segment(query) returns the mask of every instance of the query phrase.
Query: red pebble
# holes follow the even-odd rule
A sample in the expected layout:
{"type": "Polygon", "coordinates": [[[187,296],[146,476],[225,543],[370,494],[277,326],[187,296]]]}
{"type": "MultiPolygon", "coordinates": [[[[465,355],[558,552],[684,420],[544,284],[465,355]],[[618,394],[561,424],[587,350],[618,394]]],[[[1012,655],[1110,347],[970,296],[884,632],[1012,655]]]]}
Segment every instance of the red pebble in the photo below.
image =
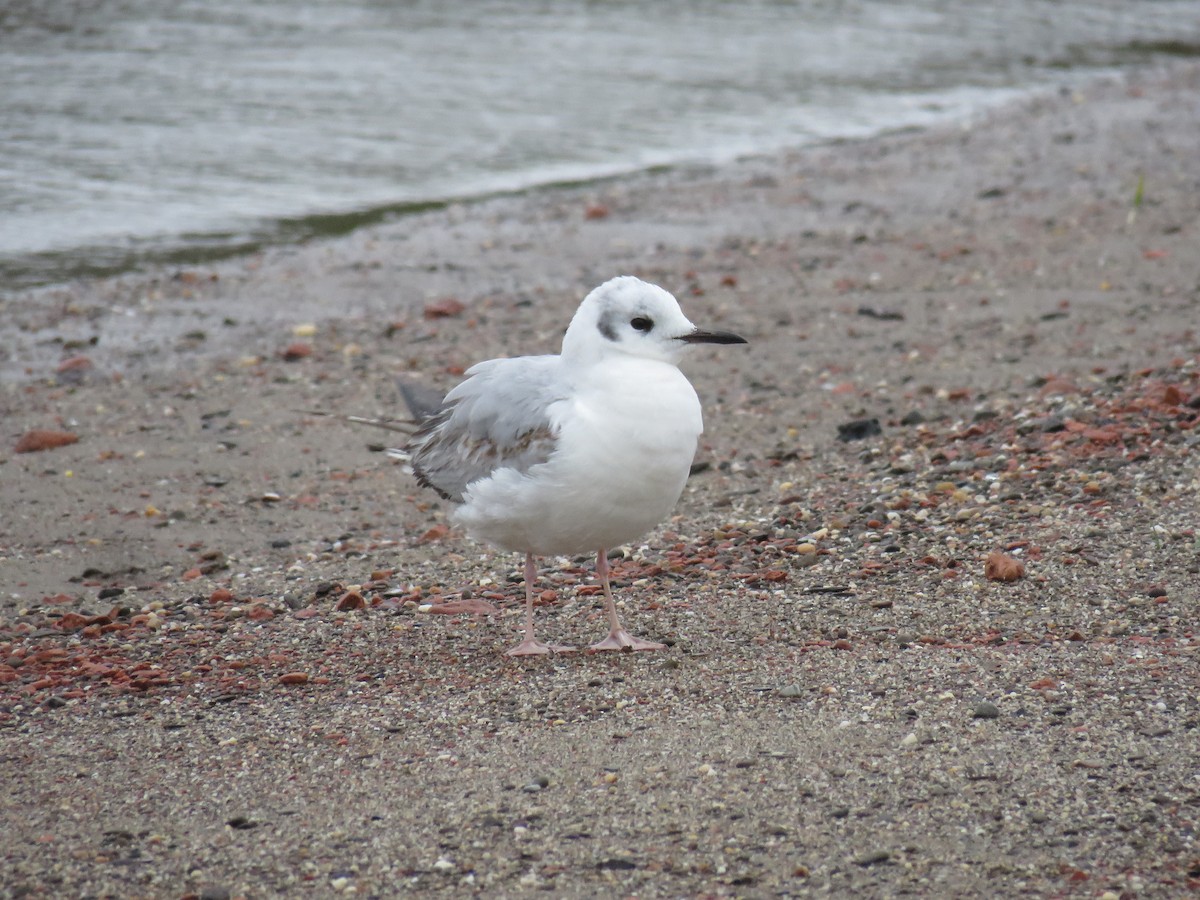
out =
{"type": "Polygon", "coordinates": [[[997,551],[989,554],[985,563],[985,575],[988,580],[1004,582],[1013,582],[1023,577],[1025,573],[1024,565],[1017,559],[997,551]]]}
{"type": "Polygon", "coordinates": [[[363,597],[357,592],[350,591],[342,595],[336,603],[335,608],[338,611],[360,610],[366,607],[366,603],[363,597]]]}
{"type": "Polygon", "coordinates": [[[465,304],[454,298],[445,298],[428,304],[424,308],[424,318],[429,319],[449,318],[458,316],[465,310],[465,304]]]}
{"type": "Polygon", "coordinates": [[[311,345],[303,342],[294,342],[283,349],[280,353],[282,359],[289,362],[301,360],[311,355],[313,351],[311,345]]]}
{"type": "Polygon", "coordinates": [[[15,453],[24,453],[37,452],[69,445],[79,441],[78,435],[69,432],[50,430],[35,429],[27,432],[20,438],[15,448],[15,453]]]}
{"type": "Polygon", "coordinates": [[[90,369],[94,366],[92,362],[87,356],[76,356],[65,359],[57,365],[56,372],[59,374],[75,371],[82,371],[90,369]]]}

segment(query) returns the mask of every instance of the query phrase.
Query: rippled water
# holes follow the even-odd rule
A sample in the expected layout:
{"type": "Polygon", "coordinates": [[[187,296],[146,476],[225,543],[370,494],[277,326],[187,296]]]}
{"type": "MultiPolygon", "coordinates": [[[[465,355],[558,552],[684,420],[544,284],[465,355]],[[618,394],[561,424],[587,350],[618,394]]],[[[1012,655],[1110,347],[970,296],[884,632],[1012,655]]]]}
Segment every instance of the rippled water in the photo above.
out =
{"type": "Polygon", "coordinates": [[[1195,54],[1200,46],[1200,3],[1195,0],[1011,0],[984,2],[837,0],[798,2],[486,2],[463,4],[390,0],[184,0],[23,0],[0,8],[0,282],[9,287],[122,269],[148,258],[198,258],[260,243],[333,232],[415,205],[690,160],[713,159],[961,116],[1017,93],[1095,70],[1138,63],[1164,55],[1195,54]]]}

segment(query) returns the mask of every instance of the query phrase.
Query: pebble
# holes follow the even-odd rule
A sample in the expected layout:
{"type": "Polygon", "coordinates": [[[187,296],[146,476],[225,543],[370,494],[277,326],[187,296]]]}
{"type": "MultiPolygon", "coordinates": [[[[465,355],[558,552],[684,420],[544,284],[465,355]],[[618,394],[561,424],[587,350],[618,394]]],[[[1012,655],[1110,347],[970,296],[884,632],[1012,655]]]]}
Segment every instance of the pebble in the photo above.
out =
{"type": "Polygon", "coordinates": [[[890,852],[885,850],[876,850],[861,855],[855,859],[855,864],[864,867],[889,861],[891,856],[890,852]]]}
{"type": "Polygon", "coordinates": [[[1000,711],[995,705],[987,701],[982,701],[975,704],[972,710],[972,718],[993,719],[1000,717],[1000,711]]]}
{"type": "Polygon", "coordinates": [[[308,599],[305,597],[295,592],[290,592],[284,595],[284,602],[287,607],[292,610],[302,609],[308,605],[308,599]]]}
{"type": "Polygon", "coordinates": [[[794,698],[802,696],[802,688],[798,685],[787,685],[779,690],[780,697],[790,698],[794,698]]]}
{"type": "Polygon", "coordinates": [[[916,746],[919,740],[915,732],[910,732],[900,741],[900,746],[904,748],[910,748],[916,746]]]}
{"type": "Polygon", "coordinates": [[[848,421],[837,425],[838,440],[845,442],[860,440],[879,435],[882,431],[878,419],[873,418],[848,421]]]}

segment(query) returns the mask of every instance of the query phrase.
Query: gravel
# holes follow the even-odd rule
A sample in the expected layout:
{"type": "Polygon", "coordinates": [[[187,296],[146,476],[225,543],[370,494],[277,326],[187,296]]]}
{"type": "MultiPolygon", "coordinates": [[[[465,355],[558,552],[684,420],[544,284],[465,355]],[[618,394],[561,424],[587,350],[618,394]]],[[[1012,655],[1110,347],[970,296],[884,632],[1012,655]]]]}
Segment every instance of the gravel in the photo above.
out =
{"type": "MultiPolygon", "coordinates": [[[[1200,67],[1183,64],[1020,103],[968,127],[907,134],[454,206],[319,243],[193,270],[153,272],[0,298],[5,439],[0,455],[0,747],[5,776],[2,896],[238,897],[426,894],[596,896],[1180,896],[1200,887],[1197,658],[1200,359],[1195,251],[1200,210],[1200,67]],[[382,434],[294,410],[395,414],[398,375],[442,391],[480,357],[551,350],[585,290],[622,271],[664,284],[698,320],[747,335],[753,353],[697,352],[687,366],[705,406],[706,434],[677,516],[613,558],[613,581],[629,627],[670,647],[660,654],[568,655],[513,661],[502,654],[521,622],[519,561],[472,544],[445,525],[446,508],[376,447],[382,434]],[[73,436],[37,442],[15,449],[34,430],[73,436]],[[875,422],[842,441],[839,424],[875,422]]],[[[539,625],[558,642],[590,643],[605,627],[589,560],[545,561],[539,625]]]]}

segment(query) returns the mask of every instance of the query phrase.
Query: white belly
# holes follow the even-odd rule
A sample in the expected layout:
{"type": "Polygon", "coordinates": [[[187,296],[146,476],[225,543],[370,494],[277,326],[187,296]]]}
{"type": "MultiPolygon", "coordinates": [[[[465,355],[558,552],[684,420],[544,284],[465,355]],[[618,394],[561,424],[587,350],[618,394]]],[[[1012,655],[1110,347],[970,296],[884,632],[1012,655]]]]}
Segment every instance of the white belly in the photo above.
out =
{"type": "Polygon", "coordinates": [[[549,461],[521,473],[505,468],[469,486],[455,518],[472,536],[508,550],[547,555],[575,555],[634,541],[665,519],[673,509],[685,485],[702,427],[700,406],[692,386],[674,365],[632,358],[608,364],[569,400],[560,401],[551,412],[558,429],[558,446],[549,461]]]}

